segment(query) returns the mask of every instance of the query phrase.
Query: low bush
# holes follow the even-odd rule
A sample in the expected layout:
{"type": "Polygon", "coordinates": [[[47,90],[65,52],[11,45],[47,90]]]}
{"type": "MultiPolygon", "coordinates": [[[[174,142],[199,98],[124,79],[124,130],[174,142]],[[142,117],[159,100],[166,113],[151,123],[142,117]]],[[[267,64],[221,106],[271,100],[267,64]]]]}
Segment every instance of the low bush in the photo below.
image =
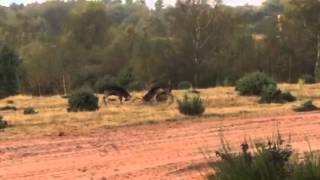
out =
{"type": "Polygon", "coordinates": [[[98,97],[95,96],[92,90],[86,88],[82,88],[82,89],[77,90],[71,94],[71,95],[68,100],[68,104],[69,106],[67,110],[68,110],[68,112],[88,111],[95,111],[99,109],[98,102],[99,101],[98,97]]]}
{"type": "Polygon", "coordinates": [[[261,143],[254,143],[253,147],[250,147],[248,143],[242,143],[240,153],[234,153],[227,144],[222,144],[223,148],[222,151],[216,151],[216,156],[221,160],[215,163],[210,163],[210,167],[215,171],[215,174],[208,176],[209,180],[320,180],[320,159],[318,155],[317,156],[312,152],[307,154],[303,159],[295,158],[293,157],[298,157],[294,152],[291,145],[287,143],[279,136],[276,140],[272,141],[269,140],[261,143]]]}
{"type": "Polygon", "coordinates": [[[0,114],[0,129],[4,129],[4,128],[8,127],[8,122],[4,120],[2,116],[0,114]]]}
{"type": "Polygon", "coordinates": [[[316,81],[314,77],[312,75],[308,74],[305,74],[301,76],[300,79],[302,80],[307,84],[314,84],[316,81]]]}
{"type": "Polygon", "coordinates": [[[258,96],[262,94],[263,88],[271,86],[277,86],[275,81],[271,80],[273,79],[261,72],[253,72],[255,73],[248,74],[241,78],[236,82],[236,90],[239,91],[240,95],[244,95],[248,96],[252,95],[256,95],[258,96]]]}
{"type": "Polygon", "coordinates": [[[23,114],[28,115],[37,114],[38,112],[32,107],[27,107],[29,108],[25,108],[23,111],[23,114]]]}
{"type": "Polygon", "coordinates": [[[284,93],[279,89],[277,89],[277,87],[273,85],[269,85],[269,86],[264,87],[262,91],[261,96],[260,102],[263,103],[284,103],[296,101],[296,97],[293,96],[290,92],[286,92],[284,93]]]}
{"type": "Polygon", "coordinates": [[[302,112],[315,111],[320,109],[318,107],[314,105],[312,100],[308,100],[310,101],[307,101],[298,107],[294,108],[294,111],[298,112],[302,112]]]}
{"type": "Polygon", "coordinates": [[[203,114],[205,110],[205,108],[201,99],[199,95],[191,94],[186,93],[181,100],[178,100],[178,106],[180,113],[181,113],[185,115],[194,116],[203,114]]]}

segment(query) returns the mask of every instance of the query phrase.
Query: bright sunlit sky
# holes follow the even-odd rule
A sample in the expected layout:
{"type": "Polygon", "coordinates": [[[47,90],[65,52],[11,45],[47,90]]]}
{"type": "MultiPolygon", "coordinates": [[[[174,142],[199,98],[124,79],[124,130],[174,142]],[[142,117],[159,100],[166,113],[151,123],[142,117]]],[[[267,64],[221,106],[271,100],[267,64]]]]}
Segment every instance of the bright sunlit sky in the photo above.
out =
{"type": "MultiPolygon", "coordinates": [[[[259,5],[264,1],[262,0],[224,0],[224,3],[230,5],[235,6],[248,4],[253,5],[259,5]]],[[[22,3],[26,4],[34,2],[43,2],[46,0],[0,0],[0,5],[8,6],[12,3],[22,3]]],[[[153,6],[153,5],[156,0],[146,0],[146,1],[149,6],[153,6]]],[[[177,0],[165,0],[163,1],[167,4],[169,4],[173,3],[177,0]]]]}

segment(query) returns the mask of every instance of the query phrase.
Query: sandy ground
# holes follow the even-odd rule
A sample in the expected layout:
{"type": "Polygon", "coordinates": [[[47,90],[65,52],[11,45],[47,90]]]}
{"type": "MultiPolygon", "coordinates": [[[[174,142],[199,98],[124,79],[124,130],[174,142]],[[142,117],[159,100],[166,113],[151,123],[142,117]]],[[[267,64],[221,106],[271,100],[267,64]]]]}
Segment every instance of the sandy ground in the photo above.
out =
{"type": "Polygon", "coordinates": [[[173,122],[107,129],[100,129],[86,134],[74,136],[69,135],[45,137],[38,139],[0,141],[0,179],[8,180],[19,179],[68,179],[72,180],[91,179],[116,179],[135,179],[139,180],[148,179],[152,180],[159,179],[204,179],[207,163],[201,151],[218,150],[220,146],[221,132],[225,137],[235,148],[239,148],[239,144],[245,139],[258,139],[272,136],[278,128],[286,139],[290,134],[294,147],[300,151],[309,150],[308,143],[312,145],[313,150],[320,149],[320,113],[311,113],[269,118],[240,119],[232,120],[200,120],[173,122]]]}

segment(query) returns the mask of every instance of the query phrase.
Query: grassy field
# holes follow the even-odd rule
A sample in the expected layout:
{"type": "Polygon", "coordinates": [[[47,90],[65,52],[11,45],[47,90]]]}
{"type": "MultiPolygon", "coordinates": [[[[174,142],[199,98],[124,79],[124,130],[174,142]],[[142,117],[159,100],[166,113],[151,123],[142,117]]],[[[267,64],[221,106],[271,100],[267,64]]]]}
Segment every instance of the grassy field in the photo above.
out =
{"type": "MultiPolygon", "coordinates": [[[[121,104],[117,101],[108,103],[108,105],[100,104],[100,110],[96,112],[70,113],[66,112],[67,106],[67,100],[58,96],[46,97],[14,96],[0,101],[0,107],[7,106],[10,99],[18,109],[18,111],[2,111],[0,113],[12,126],[0,131],[0,139],[23,138],[43,136],[56,135],[60,133],[69,134],[74,134],[85,133],[98,128],[109,128],[118,126],[133,125],[147,123],[154,123],[168,121],[176,121],[189,119],[200,120],[210,119],[211,120],[219,120],[237,118],[274,116],[277,115],[291,114],[295,113],[292,109],[303,101],[313,98],[316,105],[320,105],[320,84],[310,85],[297,85],[281,84],[280,88],[285,91],[289,91],[299,98],[297,102],[285,104],[259,104],[257,97],[242,97],[237,94],[233,87],[220,87],[200,90],[203,99],[206,107],[206,112],[202,117],[190,118],[180,114],[177,109],[177,102],[170,105],[164,104],[143,104],[141,101],[137,100],[121,104]],[[40,113],[33,115],[23,115],[23,108],[27,107],[33,107],[40,113]]],[[[142,97],[143,92],[133,92],[134,99],[138,97],[142,97]]],[[[176,99],[182,96],[183,91],[174,91],[176,99]]]]}

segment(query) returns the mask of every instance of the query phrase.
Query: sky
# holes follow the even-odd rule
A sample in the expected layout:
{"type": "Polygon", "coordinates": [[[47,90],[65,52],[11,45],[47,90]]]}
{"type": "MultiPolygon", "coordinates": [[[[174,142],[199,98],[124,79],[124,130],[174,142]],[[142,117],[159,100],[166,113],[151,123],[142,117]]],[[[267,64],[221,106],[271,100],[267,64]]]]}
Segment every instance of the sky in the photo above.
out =
{"type": "MultiPolygon", "coordinates": [[[[224,0],[224,3],[230,5],[235,6],[248,4],[253,5],[259,5],[264,1],[262,0],[224,0]]],[[[0,5],[8,6],[12,3],[24,3],[26,4],[34,2],[43,2],[46,0],[0,0],[0,5]]],[[[146,0],[147,2],[147,4],[154,4],[152,3],[156,0],[146,0]]],[[[175,2],[175,0],[164,0],[165,3],[175,2]]]]}

